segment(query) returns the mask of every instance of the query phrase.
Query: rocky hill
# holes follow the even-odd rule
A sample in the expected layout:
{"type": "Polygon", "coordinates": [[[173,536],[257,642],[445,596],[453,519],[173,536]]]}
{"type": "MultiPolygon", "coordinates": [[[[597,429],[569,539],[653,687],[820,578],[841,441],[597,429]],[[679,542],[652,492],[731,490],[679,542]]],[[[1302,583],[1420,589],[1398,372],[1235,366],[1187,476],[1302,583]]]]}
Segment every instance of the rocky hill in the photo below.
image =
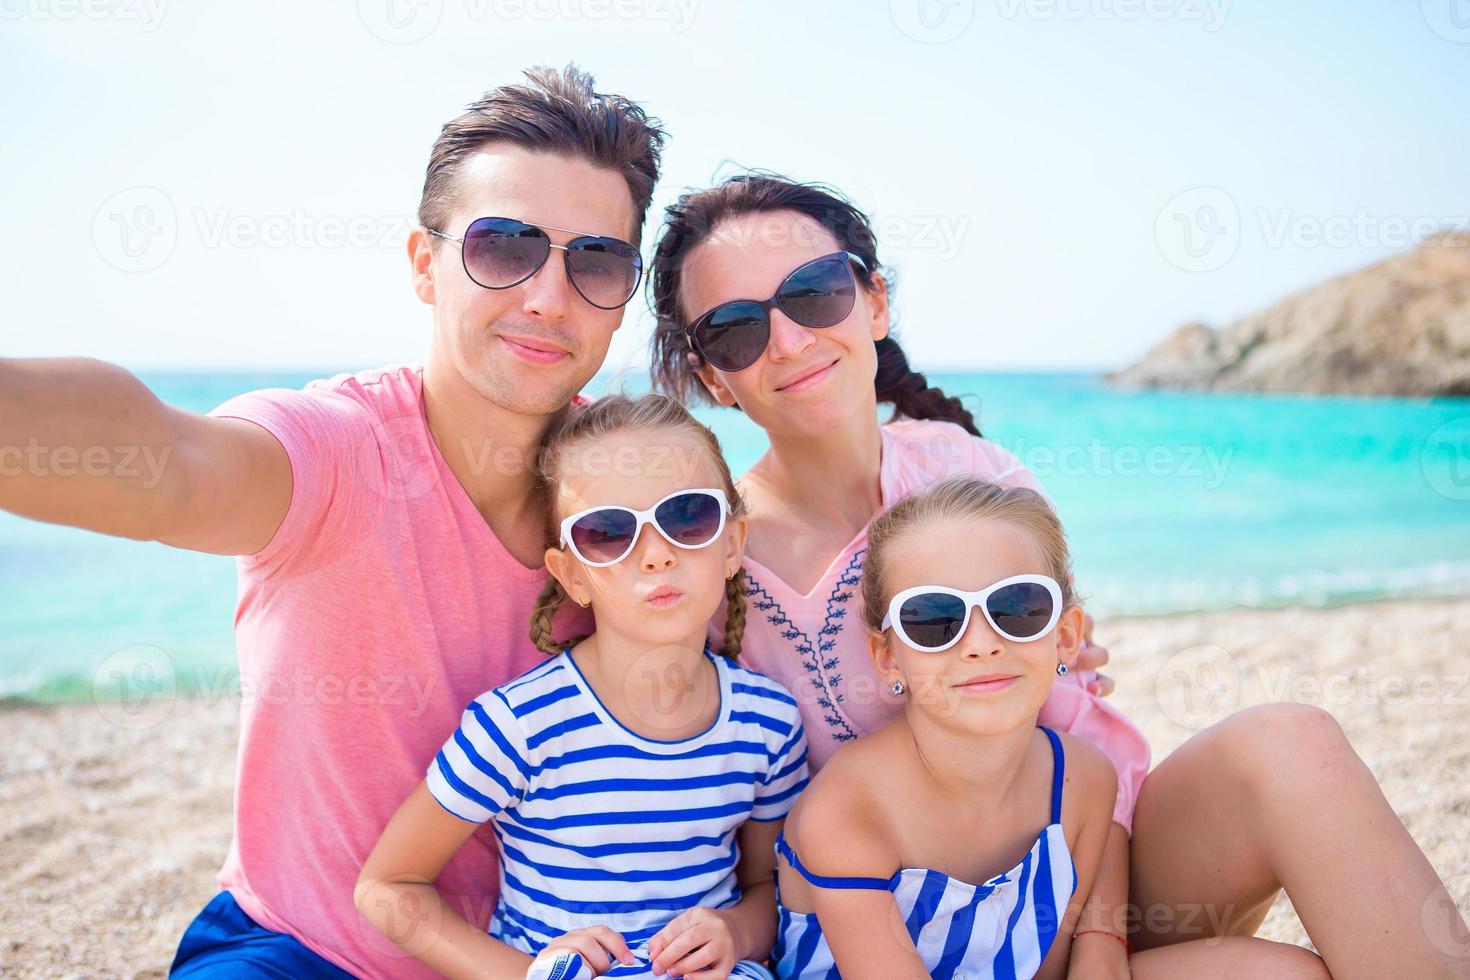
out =
{"type": "Polygon", "coordinates": [[[1470,233],[1442,233],[1399,255],[1286,297],[1270,307],[1218,330],[1197,322],[1181,326],[1133,365],[1108,376],[1110,381],[1125,387],[1414,396],[1470,396],[1470,233]]]}

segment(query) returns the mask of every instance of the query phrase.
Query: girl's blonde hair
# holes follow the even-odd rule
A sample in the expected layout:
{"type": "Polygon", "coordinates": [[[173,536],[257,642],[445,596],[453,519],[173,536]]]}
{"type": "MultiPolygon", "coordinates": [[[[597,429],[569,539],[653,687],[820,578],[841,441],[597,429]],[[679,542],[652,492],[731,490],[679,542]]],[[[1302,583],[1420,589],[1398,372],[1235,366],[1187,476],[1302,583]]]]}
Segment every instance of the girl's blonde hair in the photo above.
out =
{"type": "Polygon", "coordinates": [[[1064,610],[1080,602],[1071,583],[1071,562],[1065,535],[1057,515],[1044,497],[1029,488],[1005,487],[977,478],[964,476],[947,479],[900,501],[869,524],[862,587],[865,623],[877,633],[893,593],[887,583],[889,559],[907,532],[937,520],[981,521],[990,519],[1026,529],[1035,543],[1048,573],[1061,587],[1064,610]]]}
{"type": "MultiPolygon", "coordinates": [[[[745,505],[737,490],[716,436],[676,401],[660,394],[648,394],[635,398],[617,394],[605,396],[578,410],[548,441],[541,455],[540,480],[548,520],[545,531],[546,548],[559,547],[561,517],[555,507],[567,458],[617,431],[652,432],[677,432],[692,435],[705,446],[718,471],[732,510],[727,521],[745,514],[745,505]]],[[[557,610],[569,598],[559,581],[551,575],[530,618],[530,638],[537,648],[551,657],[586,638],[581,636],[559,641],[552,636],[552,620],[557,610]]],[[[722,654],[732,659],[738,655],[746,621],[746,577],[742,567],[726,581],[727,618],[722,654]]],[[[674,458],[670,465],[685,465],[674,458]]]]}

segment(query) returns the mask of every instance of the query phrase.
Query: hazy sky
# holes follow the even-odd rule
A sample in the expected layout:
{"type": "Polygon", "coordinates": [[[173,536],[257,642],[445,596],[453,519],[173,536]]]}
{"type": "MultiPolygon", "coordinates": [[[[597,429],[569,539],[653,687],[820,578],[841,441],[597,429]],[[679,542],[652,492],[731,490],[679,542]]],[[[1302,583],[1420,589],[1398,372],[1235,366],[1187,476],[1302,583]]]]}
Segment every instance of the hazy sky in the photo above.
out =
{"type": "MultiPolygon", "coordinates": [[[[664,120],[671,135],[655,205],[741,165],[834,183],[878,221],[881,257],[898,271],[899,335],[920,367],[1101,368],[1125,363],[1186,319],[1223,324],[1292,290],[1398,251],[1434,225],[1470,226],[1470,2],[1462,0],[888,0],[738,3],[709,0],[376,0],[231,4],[193,0],[0,0],[0,208],[8,228],[1,237],[0,355],[94,355],[135,367],[363,367],[424,356],[430,314],[411,294],[403,243],[437,127],[485,89],[517,79],[523,65],[575,61],[664,120]]],[[[648,319],[640,293],[615,343],[607,367],[645,366],[648,319]]]]}

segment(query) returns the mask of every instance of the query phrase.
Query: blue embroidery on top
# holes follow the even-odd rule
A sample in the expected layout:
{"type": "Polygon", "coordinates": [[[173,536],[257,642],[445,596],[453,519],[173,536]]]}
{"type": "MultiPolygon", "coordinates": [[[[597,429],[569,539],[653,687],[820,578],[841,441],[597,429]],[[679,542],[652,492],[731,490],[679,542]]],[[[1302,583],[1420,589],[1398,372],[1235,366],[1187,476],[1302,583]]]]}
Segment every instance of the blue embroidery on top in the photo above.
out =
{"type": "Polygon", "coordinates": [[[858,736],[837,711],[836,706],[846,699],[838,689],[842,682],[842,674],[833,672],[839,664],[839,658],[830,654],[836,645],[836,637],[842,630],[847,610],[845,606],[856,593],[855,588],[860,582],[861,564],[866,549],[859,549],[839,576],[827,601],[823,624],[818,633],[818,642],[814,645],[809,635],[794,624],[776,599],[746,570],[747,585],[746,594],[751,605],[765,613],[770,623],[780,629],[780,635],[795,646],[802,659],[803,667],[812,675],[818,691],[817,703],[824,709],[824,718],[834,738],[842,742],[858,736]]]}

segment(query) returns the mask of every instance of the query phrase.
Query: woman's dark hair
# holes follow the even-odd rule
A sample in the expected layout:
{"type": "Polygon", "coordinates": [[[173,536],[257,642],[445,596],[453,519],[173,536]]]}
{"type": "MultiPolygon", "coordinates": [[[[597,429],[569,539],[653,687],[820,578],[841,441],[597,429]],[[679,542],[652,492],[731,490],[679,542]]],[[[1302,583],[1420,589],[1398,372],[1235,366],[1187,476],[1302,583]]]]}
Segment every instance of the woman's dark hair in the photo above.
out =
{"type": "MultiPolygon", "coordinates": [[[[812,219],[835,240],[839,248],[858,254],[869,270],[879,270],[875,237],[868,217],[838,191],[822,184],[796,182],[778,175],[754,172],[733,176],[712,187],[685,193],[665,209],[664,223],[653,256],[650,283],[656,320],[651,371],[654,388],[687,404],[691,399],[712,400],[686,356],[692,351],[685,334],[686,316],[680,307],[683,264],[689,252],[708,238],[720,222],[751,213],[790,211],[812,219]]],[[[972,414],[959,399],[929,385],[923,374],[911,368],[900,345],[891,333],[876,343],[878,365],[875,380],[877,402],[894,404],[894,418],[952,420],[977,437],[981,434],[972,414]]],[[[854,270],[865,289],[873,289],[872,271],[854,270]]]]}

